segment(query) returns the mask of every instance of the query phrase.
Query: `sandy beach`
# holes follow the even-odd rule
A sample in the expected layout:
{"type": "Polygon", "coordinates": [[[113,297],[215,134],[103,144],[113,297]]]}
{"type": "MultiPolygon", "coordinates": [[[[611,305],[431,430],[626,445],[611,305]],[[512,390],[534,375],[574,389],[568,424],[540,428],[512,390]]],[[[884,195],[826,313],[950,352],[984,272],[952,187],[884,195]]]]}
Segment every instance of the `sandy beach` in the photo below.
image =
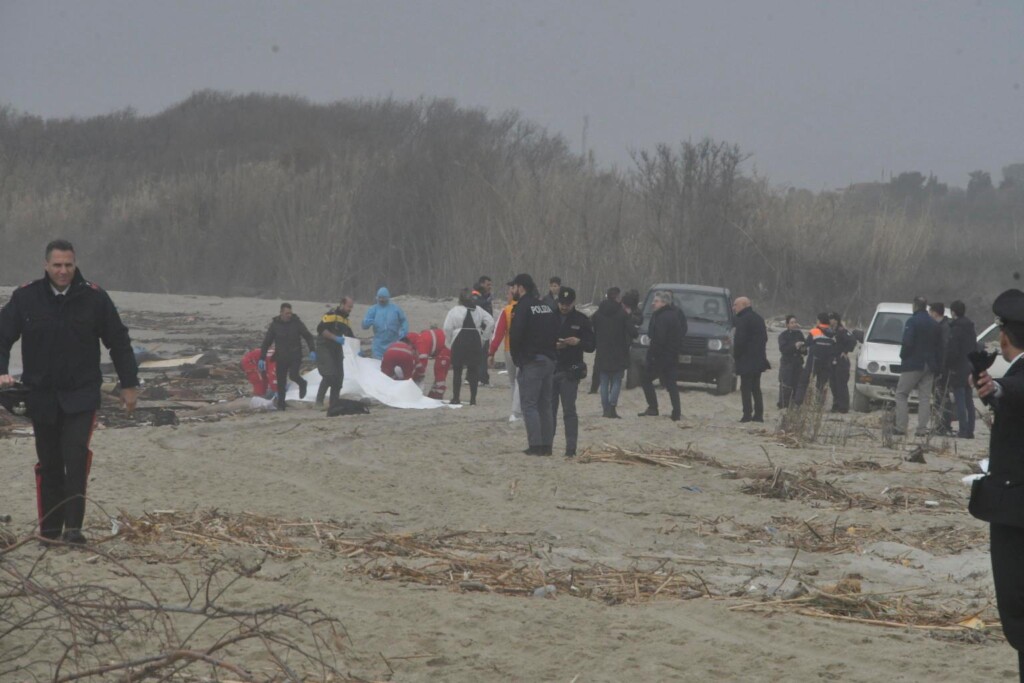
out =
{"type": "MultiPolygon", "coordinates": [[[[95,435],[86,532],[109,552],[171,594],[178,582],[175,571],[199,577],[203,563],[217,558],[246,569],[222,599],[226,605],[261,606],[307,599],[341,621],[348,635],[336,660],[354,679],[406,681],[855,681],[1016,680],[1016,655],[997,630],[986,527],[966,513],[968,489],[960,480],[987,451],[989,429],[979,420],[977,440],[883,445],[880,414],[826,415],[814,444],[779,431],[775,370],[765,375],[766,424],[740,424],[740,394],[717,397],[696,384],[682,391],[683,422],[635,416],[645,406],[640,390],[623,391],[617,420],[602,419],[599,398],[580,391],[580,458],[561,458],[562,428],[556,434],[554,458],[526,457],[524,427],[509,423],[508,376],[493,371],[491,387],[481,388],[478,406],[420,411],[371,406],[369,415],[329,418],[308,404],[282,413],[232,412],[204,422],[179,409],[176,427],[101,425],[95,435]],[[440,549],[469,548],[536,588],[555,584],[555,594],[542,599],[453,565],[437,573],[437,558],[380,551],[352,555],[315,537],[304,552],[274,554],[254,546],[166,533],[150,541],[111,535],[111,518],[139,519],[158,510],[193,517],[213,508],[221,514],[323,523],[337,539],[395,538],[428,539],[440,549]],[[676,467],[602,461],[622,452],[669,453],[676,467]],[[852,616],[824,607],[830,594],[870,608],[852,616]],[[905,461],[920,445],[924,462],[905,461]],[[178,558],[173,564],[151,560],[156,556],[178,558]]],[[[213,351],[226,363],[259,344],[278,301],[113,292],[135,343],[168,357],[213,351]]],[[[35,525],[32,437],[15,432],[0,440],[0,515],[12,516],[7,528],[23,538],[35,525]]],[[[90,551],[40,550],[31,543],[14,552],[39,558],[40,569],[94,585],[116,580],[110,563],[90,561],[90,551]]],[[[397,297],[416,330],[441,322],[452,302],[397,297]]],[[[312,328],[328,304],[293,300],[295,311],[312,328]]],[[[769,359],[778,367],[774,333],[769,340],[769,359]]],[[[361,320],[366,303],[357,305],[352,319],[361,320]]]]}

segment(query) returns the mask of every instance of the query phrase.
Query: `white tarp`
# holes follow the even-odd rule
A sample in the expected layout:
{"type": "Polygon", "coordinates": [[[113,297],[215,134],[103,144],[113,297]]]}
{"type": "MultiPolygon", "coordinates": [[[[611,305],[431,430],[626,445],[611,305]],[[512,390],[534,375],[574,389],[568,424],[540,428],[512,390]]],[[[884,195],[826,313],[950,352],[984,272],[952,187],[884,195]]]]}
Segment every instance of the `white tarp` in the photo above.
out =
{"type": "MultiPolygon", "coordinates": [[[[428,409],[446,407],[444,402],[425,396],[419,386],[410,380],[396,381],[381,372],[381,360],[359,356],[359,340],[352,338],[348,338],[344,347],[344,380],[340,395],[345,398],[356,400],[370,398],[390,407],[410,409],[428,409]]],[[[302,377],[308,382],[307,393],[305,399],[299,399],[298,387],[292,382],[286,396],[287,400],[303,400],[309,402],[315,401],[321,377],[318,371],[314,369],[302,377]]]]}

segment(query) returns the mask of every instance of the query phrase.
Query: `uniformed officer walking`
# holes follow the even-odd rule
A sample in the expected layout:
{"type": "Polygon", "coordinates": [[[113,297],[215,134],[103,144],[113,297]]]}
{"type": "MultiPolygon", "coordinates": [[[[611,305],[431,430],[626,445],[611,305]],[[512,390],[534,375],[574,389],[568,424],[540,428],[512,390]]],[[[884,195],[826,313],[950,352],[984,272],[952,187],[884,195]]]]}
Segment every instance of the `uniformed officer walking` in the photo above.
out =
{"type": "Polygon", "coordinates": [[[33,424],[38,463],[35,467],[40,535],[46,539],[82,545],[87,541],[81,530],[84,522],[86,488],[92,460],[90,442],[101,400],[100,340],[108,349],[121,385],[121,400],[129,414],[135,409],[138,391],[137,366],[129,336],[108,293],[84,279],[76,264],[74,246],[63,239],[48,243],[45,254],[45,276],[16,290],[0,314],[0,388],[16,383],[9,373],[10,350],[20,337],[24,367],[21,382],[30,389],[26,405],[33,424]]]}
{"type": "Polygon", "coordinates": [[[529,274],[519,274],[511,281],[512,294],[517,303],[513,311],[509,334],[511,355],[517,367],[517,380],[519,384],[521,405],[528,438],[528,447],[523,453],[536,456],[551,455],[554,430],[552,405],[553,379],[557,354],[556,349],[559,333],[559,319],[552,307],[540,299],[535,282],[529,274]]]}
{"type": "MultiPolygon", "coordinates": [[[[1010,494],[1024,483],[1024,348],[1024,292],[1014,289],[999,294],[992,307],[1000,325],[999,340],[1002,356],[1011,363],[1003,378],[994,381],[986,372],[978,376],[978,393],[995,412],[990,437],[989,476],[999,483],[1005,482],[1008,487],[1000,502],[1004,505],[1024,506],[1024,496],[1010,494]]],[[[991,557],[997,604],[1004,634],[1009,644],[1017,650],[1021,680],[1024,681],[1024,526],[1012,524],[990,522],[991,557]]],[[[1003,517],[1009,517],[1024,525],[1024,511],[1017,509],[1004,512],[1003,517]]]]}
{"type": "Polygon", "coordinates": [[[584,354],[595,350],[595,336],[590,319],[575,307],[576,293],[573,288],[562,286],[557,297],[559,328],[556,345],[557,356],[555,373],[553,377],[552,420],[553,434],[557,429],[557,416],[560,403],[562,408],[566,439],[565,456],[575,457],[578,439],[578,415],[576,405],[579,382],[585,376],[587,368],[584,362],[584,354]]]}

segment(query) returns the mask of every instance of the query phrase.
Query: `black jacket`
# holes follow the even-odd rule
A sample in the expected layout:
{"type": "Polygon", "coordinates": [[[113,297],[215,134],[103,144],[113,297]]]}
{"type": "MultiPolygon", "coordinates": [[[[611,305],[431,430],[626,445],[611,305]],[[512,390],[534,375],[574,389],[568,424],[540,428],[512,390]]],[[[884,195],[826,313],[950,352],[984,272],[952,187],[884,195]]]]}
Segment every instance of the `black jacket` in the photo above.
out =
{"type": "Polygon", "coordinates": [[[955,388],[966,384],[971,373],[970,363],[967,359],[967,354],[977,349],[976,329],[973,322],[968,317],[959,317],[950,322],[950,337],[947,349],[947,368],[950,378],[950,386],[955,388]]]}
{"type": "Polygon", "coordinates": [[[798,365],[802,366],[803,362],[803,357],[806,353],[806,346],[799,349],[795,346],[797,342],[805,342],[805,338],[802,330],[790,330],[788,329],[779,334],[778,343],[781,359],[781,364],[785,366],[798,365]]]}
{"type": "Polygon", "coordinates": [[[687,321],[684,313],[673,305],[669,304],[654,312],[648,326],[648,335],[650,339],[650,345],[647,352],[646,363],[648,369],[656,369],[673,367],[679,362],[678,357],[681,352],[683,340],[687,331],[687,321]]]}
{"type": "Polygon", "coordinates": [[[944,318],[936,324],[938,329],[937,336],[937,341],[938,367],[934,370],[938,374],[944,375],[948,372],[949,366],[949,349],[951,334],[950,321],[944,318]]]}
{"type": "Polygon", "coordinates": [[[917,371],[929,369],[935,372],[941,371],[939,326],[927,312],[922,310],[914,313],[908,320],[905,325],[900,354],[903,372],[917,371]]]}
{"type": "Polygon", "coordinates": [[[595,372],[611,373],[627,370],[629,363],[629,350],[632,339],[636,338],[638,333],[631,317],[618,302],[605,298],[591,318],[596,340],[595,372]]]}
{"type": "Polygon", "coordinates": [[[515,365],[520,368],[526,363],[534,360],[536,356],[542,355],[556,361],[556,345],[559,334],[560,321],[558,315],[548,304],[544,303],[535,295],[527,294],[518,301],[512,312],[512,318],[509,331],[510,351],[515,365]]]}
{"type": "Polygon", "coordinates": [[[1002,395],[994,403],[994,420],[991,431],[990,442],[990,460],[989,473],[1001,480],[1006,480],[1016,483],[1024,483],[1024,361],[1017,360],[1002,379],[996,380],[1002,388],[1002,395]]]}
{"type": "Polygon", "coordinates": [[[57,407],[70,414],[99,409],[102,379],[99,342],[108,348],[122,387],[131,388],[139,386],[138,369],[128,332],[108,294],[97,286],[85,280],[79,271],[75,275],[64,296],[55,295],[47,277],[32,282],[14,291],[9,302],[0,312],[0,374],[8,374],[11,347],[17,339],[22,339],[23,372],[21,381],[32,389],[27,404],[30,416],[41,421],[56,419],[57,407]]]}
{"type": "Polygon", "coordinates": [[[577,309],[573,308],[568,315],[563,316],[560,312],[556,313],[560,324],[559,328],[558,339],[563,339],[571,337],[579,337],[580,343],[575,346],[567,346],[561,349],[556,349],[556,370],[567,370],[574,365],[583,363],[584,352],[589,353],[595,351],[595,334],[589,318],[577,309]]]}
{"type": "Polygon", "coordinates": [[[265,359],[271,345],[275,345],[275,359],[279,364],[283,361],[294,361],[302,359],[302,340],[305,339],[311,352],[315,350],[315,341],[312,335],[298,316],[293,314],[288,322],[284,322],[279,315],[273,318],[265,335],[261,348],[261,359],[265,359]]]}
{"type": "Polygon", "coordinates": [[[843,353],[849,354],[855,350],[857,342],[852,333],[844,326],[840,324],[834,332],[835,336],[835,344],[836,348],[835,352],[837,356],[843,353]]]}
{"type": "Polygon", "coordinates": [[[752,309],[748,307],[738,313],[735,318],[735,332],[733,344],[733,350],[735,361],[735,372],[739,375],[755,374],[763,372],[770,368],[766,353],[767,337],[767,331],[764,319],[752,309]]]}

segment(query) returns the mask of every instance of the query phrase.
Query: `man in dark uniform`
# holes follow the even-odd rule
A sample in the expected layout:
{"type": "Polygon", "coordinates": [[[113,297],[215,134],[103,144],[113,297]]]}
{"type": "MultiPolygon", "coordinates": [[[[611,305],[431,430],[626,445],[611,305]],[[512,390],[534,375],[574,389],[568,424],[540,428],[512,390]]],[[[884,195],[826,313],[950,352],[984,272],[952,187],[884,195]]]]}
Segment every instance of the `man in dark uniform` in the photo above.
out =
{"type": "Polygon", "coordinates": [[[672,410],[671,419],[678,422],[681,418],[681,408],[677,380],[679,357],[683,341],[687,331],[687,321],[684,313],[672,304],[672,293],[668,291],[659,291],[655,293],[651,304],[654,310],[648,328],[649,345],[641,384],[648,405],[647,409],[638,415],[642,417],[659,415],[658,401],[653,382],[657,378],[669,394],[672,410]]]}
{"type": "Polygon", "coordinates": [[[556,347],[557,355],[555,372],[553,378],[552,423],[554,432],[557,428],[557,415],[560,402],[562,407],[566,442],[565,455],[572,458],[576,455],[578,436],[578,418],[576,403],[581,375],[587,370],[583,357],[585,353],[593,352],[595,348],[595,335],[589,318],[575,308],[576,292],[570,287],[561,287],[558,297],[558,317],[560,325],[556,347]]]}
{"type": "Polygon", "coordinates": [[[516,366],[523,417],[528,437],[528,448],[523,452],[528,455],[551,455],[554,431],[552,405],[553,378],[557,353],[556,347],[559,335],[559,318],[549,305],[541,301],[535,282],[529,274],[518,274],[510,284],[513,298],[517,301],[512,317],[509,334],[511,355],[516,366]]]}
{"type": "Polygon", "coordinates": [[[302,340],[304,339],[309,347],[311,360],[316,362],[315,339],[298,316],[294,314],[290,303],[282,303],[280,309],[280,315],[272,319],[261,346],[260,370],[264,371],[266,355],[271,345],[275,345],[275,357],[277,366],[278,402],[278,410],[286,410],[286,396],[289,377],[298,384],[301,398],[305,398],[307,383],[300,375],[300,369],[302,358],[302,340]]]}
{"type": "Polygon", "coordinates": [[[824,402],[826,391],[830,378],[836,350],[835,343],[835,335],[829,323],[829,316],[827,312],[818,313],[817,319],[818,323],[808,334],[805,341],[808,357],[808,361],[803,370],[795,398],[796,405],[803,405],[809,391],[812,381],[814,381],[816,406],[821,406],[824,402]]]}
{"type": "Polygon", "coordinates": [[[322,407],[326,394],[330,391],[328,408],[336,404],[344,381],[344,352],[345,339],[355,336],[351,328],[349,319],[355,301],[347,296],[342,298],[340,305],[324,315],[317,327],[317,364],[321,377],[321,382],[317,392],[316,405],[322,407]]]}
{"type": "MultiPolygon", "coordinates": [[[[1011,363],[1003,378],[994,381],[986,372],[977,377],[978,394],[994,410],[994,420],[991,431],[989,475],[1007,483],[1024,484],[1024,363],[1021,359],[1024,354],[1024,292],[1012,288],[999,295],[992,306],[1000,324],[1000,344],[1002,357],[1011,363]]],[[[1017,650],[1021,680],[1024,681],[1024,527],[990,523],[991,557],[997,604],[1003,631],[1010,645],[1017,650]]]]}
{"type": "Polygon", "coordinates": [[[21,380],[30,390],[25,404],[33,424],[38,463],[35,467],[40,535],[47,540],[60,539],[73,544],[87,543],[81,530],[84,522],[86,488],[92,460],[90,442],[101,400],[100,340],[108,348],[121,384],[121,401],[129,413],[134,412],[138,391],[137,367],[128,332],[107,292],[86,280],[77,269],[73,245],[63,240],[55,240],[46,247],[45,277],[18,288],[0,314],[0,388],[15,384],[9,372],[10,351],[15,341],[22,339],[23,372],[21,380]]]}
{"type": "Polygon", "coordinates": [[[848,413],[850,408],[850,393],[849,386],[851,371],[851,363],[848,355],[854,351],[857,342],[850,331],[843,325],[840,314],[832,311],[829,315],[829,322],[834,334],[835,343],[834,356],[829,382],[830,390],[832,394],[832,412],[844,414],[848,413]]]}
{"type": "Polygon", "coordinates": [[[735,329],[733,346],[736,374],[740,376],[742,412],[741,422],[763,422],[763,397],[760,385],[761,374],[770,368],[766,353],[767,339],[767,329],[764,319],[753,308],[749,298],[741,296],[735,299],[732,306],[735,317],[735,329]]]}
{"type": "MultiPolygon", "coordinates": [[[[481,275],[474,286],[472,292],[472,296],[476,297],[478,307],[479,307],[493,317],[493,282],[491,277],[486,275],[481,275]]],[[[489,343],[485,342],[481,359],[480,367],[478,373],[479,384],[483,386],[489,386],[488,357],[488,351],[489,343]]]]}

